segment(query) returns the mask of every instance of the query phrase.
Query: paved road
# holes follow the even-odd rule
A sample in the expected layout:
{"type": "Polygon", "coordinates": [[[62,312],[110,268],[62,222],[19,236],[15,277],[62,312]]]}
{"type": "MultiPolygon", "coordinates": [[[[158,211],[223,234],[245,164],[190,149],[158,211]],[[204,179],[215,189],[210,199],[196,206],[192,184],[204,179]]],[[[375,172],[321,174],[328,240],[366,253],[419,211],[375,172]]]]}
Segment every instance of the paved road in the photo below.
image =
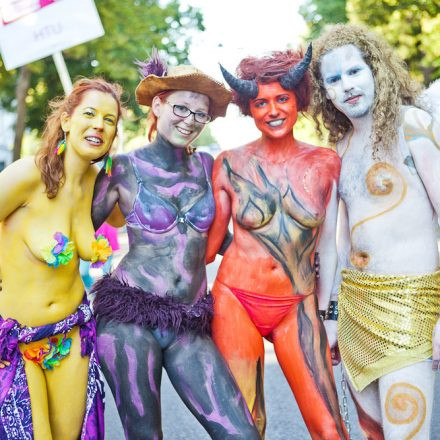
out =
{"type": "MultiPolygon", "coordinates": [[[[301,440],[310,439],[293,396],[274,355],[272,344],[266,343],[265,381],[266,408],[268,419],[266,440],[301,440]]],[[[209,440],[209,436],[184,405],[175,392],[165,372],[162,381],[162,419],[164,436],[165,440],[209,440]]],[[[111,392],[107,387],[106,398],[106,411],[105,415],[106,429],[106,440],[123,440],[124,436],[111,392]]],[[[440,381],[437,377],[435,394],[437,398],[437,403],[434,408],[431,440],[440,440],[440,381]]],[[[349,415],[352,428],[351,440],[362,440],[352,402],[349,397],[349,415]]],[[[208,266],[208,279],[212,284],[219,262],[208,266]]],[[[339,396],[341,396],[340,377],[340,370],[337,366],[335,373],[339,396]]],[[[126,249],[125,237],[121,236],[122,248],[126,249]]],[[[120,258],[118,254],[116,263],[120,258]]]]}
{"type": "MultiPolygon", "coordinates": [[[[276,361],[272,350],[268,345],[266,362],[265,383],[266,407],[268,419],[266,440],[301,440],[310,439],[290,389],[276,361]]],[[[162,416],[164,436],[165,440],[209,440],[209,437],[201,426],[183,404],[172,387],[166,374],[164,374],[162,386],[162,416]]],[[[108,391],[106,402],[106,440],[122,440],[124,437],[111,393],[108,391]]],[[[440,380],[437,380],[436,389],[437,403],[433,413],[432,440],[440,440],[440,380]]],[[[352,428],[352,440],[362,440],[351,400],[349,400],[349,411],[352,428]]],[[[341,396],[339,367],[335,371],[339,395],[341,396]]]]}

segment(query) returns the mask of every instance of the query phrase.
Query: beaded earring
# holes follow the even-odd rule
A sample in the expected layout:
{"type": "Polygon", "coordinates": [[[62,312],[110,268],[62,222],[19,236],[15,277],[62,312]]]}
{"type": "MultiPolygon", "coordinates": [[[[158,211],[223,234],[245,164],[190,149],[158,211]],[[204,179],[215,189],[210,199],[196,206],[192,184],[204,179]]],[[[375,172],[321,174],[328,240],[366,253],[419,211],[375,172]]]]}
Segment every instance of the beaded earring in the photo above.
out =
{"type": "Polygon", "coordinates": [[[54,148],[54,153],[59,156],[60,155],[65,151],[66,147],[66,134],[64,131],[64,137],[58,143],[55,149],[54,148]]]}

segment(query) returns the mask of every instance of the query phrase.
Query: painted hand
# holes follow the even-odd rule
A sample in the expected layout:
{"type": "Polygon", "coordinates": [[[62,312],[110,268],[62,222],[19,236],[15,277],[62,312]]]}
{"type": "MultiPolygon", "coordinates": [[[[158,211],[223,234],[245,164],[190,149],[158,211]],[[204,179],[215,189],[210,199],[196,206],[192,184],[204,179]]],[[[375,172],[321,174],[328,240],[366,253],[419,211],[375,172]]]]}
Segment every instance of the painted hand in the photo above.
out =
{"type": "Polygon", "coordinates": [[[338,330],[337,329],[337,321],[333,320],[324,320],[324,326],[326,330],[328,342],[331,351],[332,365],[338,365],[341,360],[338,346],[337,341],[338,330]]]}
{"type": "Polygon", "coordinates": [[[432,342],[433,351],[432,358],[432,369],[437,372],[440,368],[440,317],[436,324],[433,331],[432,342]]]}

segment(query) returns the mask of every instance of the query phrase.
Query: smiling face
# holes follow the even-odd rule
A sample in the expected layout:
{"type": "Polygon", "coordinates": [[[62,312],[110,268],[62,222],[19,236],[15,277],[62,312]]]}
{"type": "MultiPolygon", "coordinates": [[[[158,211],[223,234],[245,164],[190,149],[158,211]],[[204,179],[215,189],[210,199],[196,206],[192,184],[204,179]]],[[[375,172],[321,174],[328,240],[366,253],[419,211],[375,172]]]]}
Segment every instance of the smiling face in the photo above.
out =
{"type": "Polygon", "coordinates": [[[185,107],[195,113],[209,113],[209,98],[205,95],[199,93],[188,91],[175,91],[163,98],[156,96],[153,98],[152,109],[157,118],[157,132],[173,145],[177,147],[185,147],[189,145],[200,135],[206,125],[196,121],[193,113],[186,117],[177,116],[173,111],[173,106],[185,107]]]}
{"type": "Polygon", "coordinates": [[[322,57],[320,70],[327,96],[338,110],[345,114],[350,119],[359,118],[365,116],[372,108],[374,101],[375,87],[373,75],[371,69],[365,62],[359,49],[355,46],[351,44],[336,48],[327,53],[322,57]]]}
{"type": "Polygon", "coordinates": [[[71,115],[63,113],[61,120],[62,129],[66,132],[67,148],[75,151],[78,155],[87,160],[95,160],[105,155],[109,150],[116,135],[118,115],[118,104],[112,95],[95,90],[90,90],[84,94],[82,99],[71,115]]]}
{"type": "Polygon", "coordinates": [[[256,98],[250,101],[249,105],[251,114],[258,129],[265,135],[272,138],[281,138],[291,133],[298,116],[296,98],[294,92],[283,89],[279,82],[273,82],[271,83],[258,85],[258,94],[256,98]]]}

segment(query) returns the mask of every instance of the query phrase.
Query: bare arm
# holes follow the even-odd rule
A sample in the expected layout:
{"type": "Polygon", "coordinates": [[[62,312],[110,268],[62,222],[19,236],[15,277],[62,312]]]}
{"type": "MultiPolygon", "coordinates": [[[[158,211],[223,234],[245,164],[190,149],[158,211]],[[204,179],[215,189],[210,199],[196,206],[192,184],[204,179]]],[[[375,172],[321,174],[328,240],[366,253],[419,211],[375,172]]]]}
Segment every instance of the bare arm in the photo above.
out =
{"type": "Polygon", "coordinates": [[[437,214],[440,215],[440,125],[427,113],[422,110],[415,108],[410,108],[405,112],[404,119],[404,126],[405,136],[418,173],[426,189],[429,198],[437,214]]]}
{"type": "Polygon", "coordinates": [[[124,186],[124,178],[128,178],[127,174],[131,165],[127,156],[121,155],[113,158],[112,177],[108,176],[105,172],[105,169],[101,169],[96,180],[95,184],[92,207],[92,219],[95,230],[110,216],[110,222],[114,225],[120,226],[122,215],[117,204],[120,199],[121,188],[124,186]]]}
{"type": "Polygon", "coordinates": [[[338,206],[336,182],[334,182],[331,191],[331,193],[327,207],[325,219],[321,227],[320,239],[317,248],[320,258],[320,275],[318,279],[318,291],[317,289],[319,308],[321,310],[326,310],[328,306],[337,264],[336,230],[338,206]]]}
{"type": "Polygon", "coordinates": [[[13,212],[21,206],[25,205],[31,195],[41,180],[39,171],[34,162],[32,157],[28,157],[17,161],[13,163],[0,173],[0,222],[6,218],[13,212]]]}
{"type": "Polygon", "coordinates": [[[337,233],[337,249],[338,259],[336,271],[331,292],[330,300],[337,300],[338,297],[339,287],[341,283],[341,273],[343,269],[348,267],[349,263],[350,245],[350,233],[348,220],[348,216],[345,204],[342,200],[340,200],[338,210],[337,233]]]}
{"type": "Polygon", "coordinates": [[[207,248],[206,261],[207,263],[211,263],[215,258],[217,253],[221,250],[225,250],[222,246],[228,231],[228,225],[231,215],[231,203],[229,195],[226,190],[225,184],[226,180],[225,172],[222,165],[224,154],[220,154],[214,162],[213,173],[213,188],[216,208],[216,212],[214,220],[209,231],[207,248]]]}
{"type": "MultiPolygon", "coordinates": [[[[428,113],[416,108],[410,108],[405,112],[404,119],[404,125],[405,136],[418,173],[425,187],[427,194],[438,217],[440,213],[440,126],[428,113]]],[[[438,370],[440,366],[440,318],[433,331],[432,346],[433,346],[432,365],[433,370],[438,370]]]]}

